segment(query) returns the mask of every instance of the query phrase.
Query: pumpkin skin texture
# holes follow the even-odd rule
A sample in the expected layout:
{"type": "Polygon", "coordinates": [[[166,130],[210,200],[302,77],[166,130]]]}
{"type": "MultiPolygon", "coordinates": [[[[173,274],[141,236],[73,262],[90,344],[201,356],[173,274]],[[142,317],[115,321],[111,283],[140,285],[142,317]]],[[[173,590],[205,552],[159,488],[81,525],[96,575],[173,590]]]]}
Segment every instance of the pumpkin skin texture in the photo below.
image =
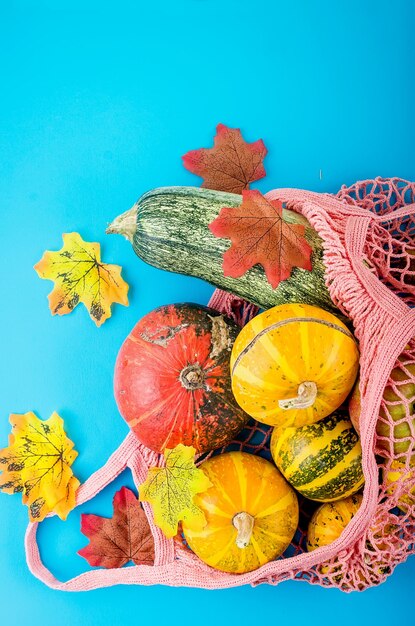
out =
{"type": "Polygon", "coordinates": [[[353,494],[359,490],[364,482],[362,467],[362,450],[358,435],[353,428],[350,420],[345,412],[338,411],[315,424],[298,428],[274,429],[271,438],[271,453],[275,463],[288,482],[306,498],[321,502],[335,501],[353,494]]]}
{"type": "Polygon", "coordinates": [[[204,511],[208,524],[199,532],[189,529],[183,521],[183,532],[186,540],[190,547],[202,561],[216,569],[232,573],[242,573],[254,570],[281,555],[291,542],[298,524],[299,510],[297,496],[272,463],[260,457],[242,452],[230,452],[212,457],[200,465],[212,484],[208,490],[195,496],[194,503],[204,511]],[[244,527],[241,521],[247,522],[244,527]]]}
{"type": "Polygon", "coordinates": [[[250,418],[238,406],[232,395],[229,368],[230,349],[240,329],[213,310],[193,304],[175,304],[157,308],[142,318],[134,328],[121,347],[116,362],[114,380],[115,397],[121,414],[142,443],[158,453],[173,448],[180,443],[194,447],[197,453],[202,453],[227,444],[243,427],[250,418]]]}
{"type": "Polygon", "coordinates": [[[359,352],[354,337],[343,323],[332,314],[317,307],[304,304],[285,304],[273,308],[255,317],[242,329],[233,346],[231,358],[232,388],[237,402],[246,412],[257,420],[266,424],[283,427],[311,424],[330,414],[342,404],[348,395],[355,381],[358,369],[359,352]]]}
{"type": "MultiPolygon", "coordinates": [[[[383,394],[384,406],[380,406],[379,417],[376,426],[376,432],[378,436],[377,446],[385,451],[392,452],[394,457],[405,455],[409,451],[411,455],[415,450],[411,428],[408,422],[408,417],[412,419],[412,427],[415,428],[415,364],[409,363],[404,365],[413,378],[413,382],[408,382],[408,375],[399,367],[394,368],[391,373],[391,378],[396,384],[400,394],[395,392],[391,385],[386,386],[383,394]],[[391,420],[395,423],[392,431],[391,420]]],[[[360,433],[361,398],[358,380],[349,401],[349,411],[352,422],[356,430],[360,433]]]]}
{"type": "Polygon", "coordinates": [[[314,513],[309,523],[307,535],[307,550],[312,551],[320,547],[328,545],[338,539],[343,531],[357,512],[362,502],[362,495],[355,494],[332,503],[326,503],[320,506],[314,513]]]}

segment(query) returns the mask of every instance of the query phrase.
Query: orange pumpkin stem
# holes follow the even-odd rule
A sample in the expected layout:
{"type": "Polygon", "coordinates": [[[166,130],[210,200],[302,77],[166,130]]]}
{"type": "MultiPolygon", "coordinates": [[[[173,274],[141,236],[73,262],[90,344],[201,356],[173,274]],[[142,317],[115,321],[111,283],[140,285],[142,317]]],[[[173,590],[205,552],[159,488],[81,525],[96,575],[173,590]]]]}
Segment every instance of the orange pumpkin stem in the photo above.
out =
{"type": "Polygon", "coordinates": [[[285,410],[292,409],[304,409],[309,407],[313,405],[316,399],[317,395],[317,385],[312,381],[307,381],[300,384],[298,388],[298,395],[293,398],[279,400],[278,404],[280,408],[285,410]]]}
{"type": "Polygon", "coordinates": [[[249,545],[254,525],[255,518],[247,512],[243,511],[238,513],[233,517],[232,522],[233,525],[237,531],[236,544],[239,548],[245,548],[249,545]]]}

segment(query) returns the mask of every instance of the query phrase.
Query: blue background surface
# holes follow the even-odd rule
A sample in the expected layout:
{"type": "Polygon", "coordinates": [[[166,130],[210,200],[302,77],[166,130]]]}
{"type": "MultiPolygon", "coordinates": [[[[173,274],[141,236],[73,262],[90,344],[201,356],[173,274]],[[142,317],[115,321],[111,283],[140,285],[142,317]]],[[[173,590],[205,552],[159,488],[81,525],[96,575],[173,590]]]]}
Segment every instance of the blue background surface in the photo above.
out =
{"type": "MultiPolygon", "coordinates": [[[[415,3],[411,0],[349,0],[344,2],[293,0],[185,0],[149,2],[10,0],[0,5],[0,203],[1,221],[0,238],[2,303],[0,309],[0,444],[8,442],[8,413],[34,410],[45,419],[56,409],[62,416],[80,454],[73,468],[82,481],[99,468],[128,432],[117,412],[112,392],[113,367],[118,348],[139,317],[162,303],[191,300],[206,303],[213,289],[201,281],[162,272],[142,264],[124,239],[104,234],[108,221],[131,206],[142,192],[160,185],[198,185],[200,181],[182,167],[180,156],[190,149],[210,146],[217,122],[240,127],[249,142],[262,136],[268,148],[267,177],[256,185],[262,192],[278,186],[295,186],[334,192],[341,184],[378,175],[415,179],[414,67],[415,49],[413,34],[415,3]],[[46,297],[53,283],[39,280],[32,268],[46,249],[60,249],[62,233],[77,230],[87,240],[102,242],[103,261],[121,264],[130,287],[130,307],[114,306],[113,317],[98,330],[89,319],[83,305],[64,318],[50,316],[46,297]]],[[[373,622],[394,623],[403,618],[413,589],[415,558],[405,563],[379,588],[352,595],[289,582],[276,587],[241,588],[217,592],[188,589],[121,587],[81,594],[65,594],[49,590],[27,572],[22,544],[28,515],[17,497],[0,496],[0,601],[2,620],[9,626],[40,623],[44,626],[85,622],[89,624],[198,623],[311,622],[331,615],[337,624],[362,624],[368,611],[373,622]]],[[[42,526],[40,536],[43,558],[57,576],[65,579],[89,568],[75,552],[87,542],[79,532],[79,511],[73,513],[66,524],[51,519],[42,526]]],[[[113,493],[131,478],[121,477],[83,511],[110,514],[113,493]]]]}

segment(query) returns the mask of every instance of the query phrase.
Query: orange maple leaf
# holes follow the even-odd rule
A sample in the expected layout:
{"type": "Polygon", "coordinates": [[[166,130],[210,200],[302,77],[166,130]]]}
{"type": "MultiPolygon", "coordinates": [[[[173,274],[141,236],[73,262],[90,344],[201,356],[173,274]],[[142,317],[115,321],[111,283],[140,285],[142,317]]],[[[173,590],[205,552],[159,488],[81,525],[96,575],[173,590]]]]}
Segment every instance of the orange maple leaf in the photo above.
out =
{"type": "Polygon", "coordinates": [[[243,201],[239,207],[223,208],[218,217],[208,226],[215,236],[231,239],[232,245],[224,254],[223,267],[225,276],[236,278],[241,276],[254,265],[259,264],[264,268],[268,281],[274,289],[279,283],[289,277],[294,266],[308,270],[312,270],[311,257],[312,250],[305,238],[305,226],[301,224],[294,224],[286,222],[283,218],[283,210],[281,202],[268,200],[257,190],[242,191],[243,201]]]}

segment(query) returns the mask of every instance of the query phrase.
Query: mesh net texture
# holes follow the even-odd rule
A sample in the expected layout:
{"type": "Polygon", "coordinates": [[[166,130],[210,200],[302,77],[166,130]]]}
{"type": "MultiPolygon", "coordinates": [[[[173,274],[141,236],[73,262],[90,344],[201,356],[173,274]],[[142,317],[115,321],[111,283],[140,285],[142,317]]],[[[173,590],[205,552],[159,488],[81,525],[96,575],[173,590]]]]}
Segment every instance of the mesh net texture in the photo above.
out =
{"type": "Polygon", "coordinates": [[[373,181],[366,181],[358,183],[350,187],[343,187],[336,196],[353,206],[359,206],[380,216],[385,216],[386,221],[372,224],[368,234],[366,250],[367,262],[379,279],[399,295],[410,306],[415,306],[415,214],[400,214],[399,210],[415,202],[415,184],[397,178],[384,180],[380,178],[373,181]]]}

